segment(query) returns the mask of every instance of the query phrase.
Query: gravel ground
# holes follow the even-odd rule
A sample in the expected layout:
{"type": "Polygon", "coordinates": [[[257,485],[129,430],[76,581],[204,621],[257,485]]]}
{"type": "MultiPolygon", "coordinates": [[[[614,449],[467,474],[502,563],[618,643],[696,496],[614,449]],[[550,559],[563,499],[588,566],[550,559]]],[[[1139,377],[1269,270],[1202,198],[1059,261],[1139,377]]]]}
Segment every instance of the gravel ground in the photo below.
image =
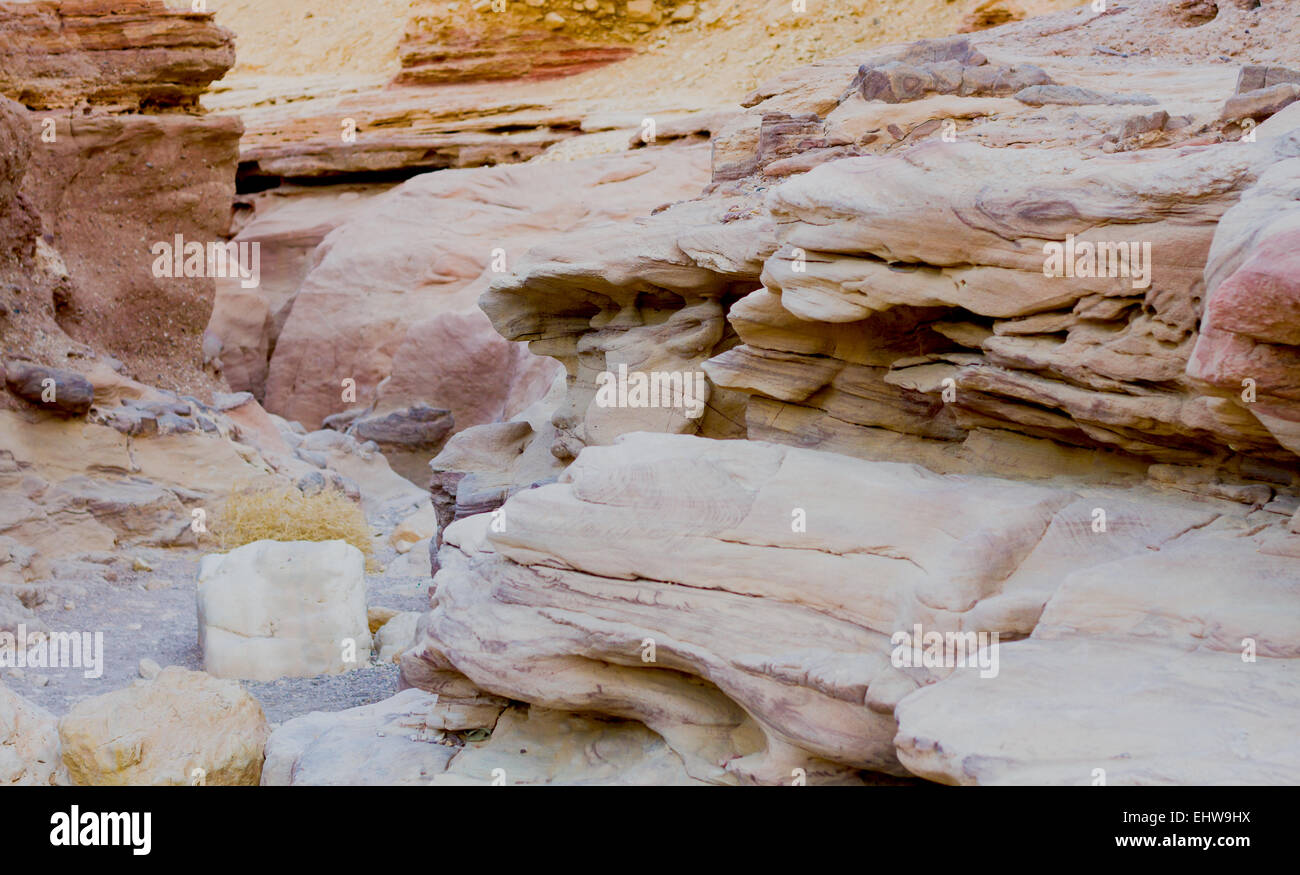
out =
{"type": "MultiPolygon", "coordinates": [[[[202,667],[197,643],[196,582],[202,552],[194,550],[128,548],[112,554],[91,554],[57,562],[50,579],[39,585],[47,599],[34,613],[53,632],[103,632],[103,675],[90,679],[78,668],[0,669],[6,686],[60,717],[82,700],[127,686],[139,677],[139,662],[148,657],[163,667],[174,665],[196,670],[202,667]],[[135,564],[141,559],[148,569],[135,564]]],[[[372,664],[341,675],[282,679],[271,682],[240,682],[263,705],[268,720],[275,724],[314,711],[337,711],[376,702],[396,694],[397,666],[372,664]]],[[[429,579],[398,558],[387,546],[376,556],[386,571],[367,576],[368,605],[406,611],[427,610],[429,579]]]]}

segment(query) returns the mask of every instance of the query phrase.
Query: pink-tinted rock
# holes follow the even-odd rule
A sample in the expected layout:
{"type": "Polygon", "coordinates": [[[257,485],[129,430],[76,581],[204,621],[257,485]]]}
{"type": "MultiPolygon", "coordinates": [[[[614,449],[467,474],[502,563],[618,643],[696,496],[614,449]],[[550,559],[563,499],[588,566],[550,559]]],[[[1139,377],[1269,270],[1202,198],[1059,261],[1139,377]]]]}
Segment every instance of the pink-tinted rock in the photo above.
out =
{"type": "Polygon", "coordinates": [[[486,316],[478,310],[446,313],[415,324],[407,331],[394,358],[392,376],[380,392],[381,409],[430,397],[452,413],[457,430],[510,418],[547,391],[560,367],[554,360],[530,354],[526,345],[506,342],[492,327],[486,316]]]}
{"type": "MultiPolygon", "coordinates": [[[[658,205],[695,196],[707,182],[707,149],[670,147],[575,161],[449,171],[419,176],[368,203],[356,218],[329,234],[316,252],[316,264],[302,284],[271,359],[265,404],[270,411],[313,427],[326,417],[377,400],[379,383],[394,374],[396,361],[413,326],[446,314],[458,314],[459,325],[474,324],[478,298],[493,275],[510,271],[528,249],[543,240],[577,229],[648,213],[658,205]],[[344,380],[355,380],[356,399],[346,401],[344,380]]],[[[455,386],[456,380],[437,376],[445,368],[460,369],[455,354],[442,355],[435,349],[423,353],[436,368],[415,381],[415,370],[398,381],[405,402],[462,411],[470,425],[487,411],[506,408],[514,388],[511,380],[478,374],[475,385],[492,394],[467,403],[470,394],[455,386]]],[[[489,360],[506,352],[489,353],[491,343],[470,345],[489,360]]]]}
{"type": "Polygon", "coordinates": [[[1266,343],[1300,345],[1300,229],[1271,237],[1255,251],[1250,260],[1220,286],[1217,293],[1207,306],[1207,318],[1215,327],[1247,336],[1266,343]]]}
{"type": "Polygon", "coordinates": [[[270,359],[303,279],[313,266],[313,253],[327,234],[357,214],[370,199],[386,190],[387,186],[332,186],[320,191],[289,186],[246,198],[253,214],[234,237],[234,242],[260,246],[261,283],[254,289],[245,288],[239,278],[217,278],[214,310],[207,328],[214,346],[207,358],[219,370],[232,390],[250,392],[259,400],[264,398],[270,359]]]}

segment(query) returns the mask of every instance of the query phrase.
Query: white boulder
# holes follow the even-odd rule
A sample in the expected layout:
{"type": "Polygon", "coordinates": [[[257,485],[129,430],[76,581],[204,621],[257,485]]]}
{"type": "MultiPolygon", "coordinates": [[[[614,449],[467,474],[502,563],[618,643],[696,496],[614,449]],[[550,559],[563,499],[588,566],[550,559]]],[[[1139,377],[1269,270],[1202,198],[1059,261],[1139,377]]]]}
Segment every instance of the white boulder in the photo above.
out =
{"type": "Polygon", "coordinates": [[[204,556],[200,570],[197,596],[199,643],[205,670],[214,677],[267,681],[285,677],[303,677],[342,673],[368,664],[372,644],[367,617],[364,557],[360,551],[343,541],[317,542],[256,541],[225,554],[204,556]]]}

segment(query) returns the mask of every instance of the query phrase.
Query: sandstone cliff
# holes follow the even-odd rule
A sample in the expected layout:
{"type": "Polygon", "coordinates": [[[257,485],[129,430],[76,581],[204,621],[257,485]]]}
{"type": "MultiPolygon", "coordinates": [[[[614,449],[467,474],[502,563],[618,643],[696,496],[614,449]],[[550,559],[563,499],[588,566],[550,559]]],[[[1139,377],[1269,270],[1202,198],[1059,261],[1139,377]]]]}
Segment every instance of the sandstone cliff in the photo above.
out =
{"type": "Polygon", "coordinates": [[[1300,158],[1300,109],[1290,85],[1300,16],[1282,4],[1150,2],[1094,13],[1088,7],[963,37],[889,48],[786,73],[751,94],[748,111],[713,137],[713,183],[701,197],[620,227],[582,232],[536,247],[480,301],[499,332],[563,363],[569,379],[553,413],[461,433],[435,463],[435,502],[454,523],[443,532],[433,604],[403,665],[405,683],[440,693],[442,709],[494,696],[639,720],[663,736],[696,778],[724,783],[861,782],[869,771],[956,783],[1090,783],[1100,768],[1117,783],[1292,782],[1299,772],[1293,745],[1270,728],[1286,722],[1298,674],[1285,623],[1295,613],[1299,493],[1289,237],[1297,219],[1293,177],[1300,158]],[[596,385],[617,368],[704,370],[711,416],[691,421],[669,411],[602,404],[596,385]],[[898,666],[896,643],[913,629],[1001,641],[998,667],[898,666]],[[1236,718],[1248,698],[1259,718],[1236,718]]]}
{"type": "Polygon", "coordinates": [[[258,32],[261,5],[235,0],[211,16],[139,1],[0,3],[0,632],[106,626],[137,650],[107,667],[110,695],[66,674],[7,674],[0,692],[0,783],[183,781],[192,752],[222,782],[279,784],[677,784],[880,784],[1256,784],[1300,782],[1293,727],[1300,674],[1300,330],[1300,12],[1282,0],[1137,0],[1104,8],[1055,2],[845,3],[817,15],[786,2],[375,3],[373,33],[342,5],[282,2],[293,34],[258,32]],[[352,544],[247,547],[197,608],[187,581],[224,546],[196,523],[242,486],[335,497],[357,521],[352,544]],[[260,247],[262,279],[157,276],[151,246],[174,237],[260,247]],[[248,602],[263,613],[209,652],[217,617],[248,602]],[[90,764],[128,736],[161,756],[90,764]],[[300,597],[346,632],[314,636],[300,597]],[[244,687],[157,663],[222,672],[222,651],[244,687]],[[339,653],[338,635],[375,648],[360,664],[339,653]],[[249,662],[248,640],[286,654],[249,662]],[[218,715],[234,703],[242,717],[228,733],[218,715]]]}

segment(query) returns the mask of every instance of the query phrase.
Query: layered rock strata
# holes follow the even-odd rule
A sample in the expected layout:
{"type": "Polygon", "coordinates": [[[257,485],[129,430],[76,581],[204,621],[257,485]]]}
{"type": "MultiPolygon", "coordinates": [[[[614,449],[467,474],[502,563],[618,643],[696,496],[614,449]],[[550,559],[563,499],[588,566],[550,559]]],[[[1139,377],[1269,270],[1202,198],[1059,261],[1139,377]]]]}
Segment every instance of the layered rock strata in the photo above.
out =
{"type": "Polygon", "coordinates": [[[453,17],[442,14],[415,17],[409,23],[398,50],[402,69],[395,81],[399,84],[440,84],[475,81],[554,77],[576,74],[629,57],[635,50],[632,40],[637,33],[627,24],[625,15],[613,16],[598,8],[593,15],[580,9],[575,19],[570,4],[555,3],[563,12],[545,9],[546,3],[532,6],[500,4],[499,10],[488,6],[453,17]],[[602,28],[600,18],[608,22],[602,28]],[[620,23],[625,33],[618,33],[620,23]]]}
{"type": "Polygon", "coordinates": [[[209,84],[222,77],[235,61],[234,35],[213,23],[211,13],[172,8],[160,0],[37,0],[37,2],[0,2],[0,29],[6,36],[0,43],[0,91],[39,111],[69,108],[82,103],[132,110],[194,107],[209,84]]]}
{"type": "MultiPolygon", "coordinates": [[[[440,692],[444,708],[485,692],[542,705],[641,720],[665,738],[697,779],[790,784],[801,769],[816,782],[859,781],[858,770],[932,777],[943,769],[915,766],[925,745],[894,722],[914,700],[955,708],[960,696],[996,692],[1031,708],[1048,675],[1033,671],[1033,692],[1022,688],[1023,663],[1044,652],[1068,658],[1072,642],[1115,637],[1129,646],[1203,651],[1199,661],[1239,673],[1281,697],[1295,682],[1295,654],[1286,636],[1297,595],[1293,569],[1300,547],[1286,529],[1289,513],[1261,507],[1271,492],[1244,503],[1149,487],[1071,489],[973,476],[936,475],[917,466],[866,461],[754,441],[714,441],[683,435],[633,434],[608,447],[589,447],[555,484],[518,493],[496,514],[465,519],[447,529],[431,612],[421,623],[422,641],[402,659],[407,683],[440,692]],[[900,639],[920,633],[964,637],[971,667],[946,682],[954,667],[898,658],[900,639]],[[1251,596],[1230,609],[1229,565],[1253,582],[1251,596]],[[1259,664],[1242,665],[1241,638],[1255,639],[1259,664]],[[1190,573],[1195,596],[1174,597],[1190,573]]],[[[1164,695],[1178,698],[1221,739],[1231,738],[1231,712],[1204,701],[1203,682],[1178,674],[1161,678],[1164,695]]],[[[1117,694],[1098,720],[1136,721],[1134,699],[1117,694]]],[[[963,740],[969,722],[940,722],[929,734],[949,749],[944,730],[963,740]]],[[[1294,754],[1275,747],[1279,770],[1300,768],[1294,754]]],[[[1215,779],[1259,778],[1246,764],[1215,779]]],[[[1120,682],[1114,670],[1094,686],[1120,682]]]]}
{"type": "Polygon", "coordinates": [[[1287,618],[1295,615],[1297,476],[1287,237],[1295,223],[1292,169],[1300,154],[1300,114],[1268,89],[1288,85],[1300,15],[1276,5],[1146,2],[1094,13],[1085,8],[957,39],[881,50],[788,73],[761,87],[713,139],[713,185],[699,198],[597,235],[582,232],[536,247],[480,301],[498,331],[564,363],[568,380],[543,405],[512,422],[463,433],[433,462],[435,503],[444,522],[431,610],[402,662],[405,684],[439,692],[443,708],[467,708],[492,696],[642,721],[669,742],[694,778],[723,783],[859,782],[876,773],[966,783],[1113,783],[1292,781],[1300,762],[1282,733],[1297,675],[1287,618]],[[715,418],[689,424],[672,411],[597,402],[600,374],[699,366],[715,418]],[[975,646],[974,665],[900,658],[898,645],[919,632],[975,646]],[[1233,95],[1250,95],[1251,113],[1224,111],[1233,95]],[[1248,699],[1259,717],[1237,718],[1248,699]]]}
{"type": "MultiPolygon", "coordinates": [[[[1219,112],[1236,75],[1194,63],[1214,45],[1272,63],[1241,68],[1242,88],[1288,76],[1284,53],[1227,48],[1243,26],[1292,34],[1293,16],[1225,7],[1196,32],[1165,4],[1148,2],[1097,16],[1072,11],[963,38],[885,49],[783,75],[751,96],[752,109],[714,136],[714,185],[705,197],[625,227],[606,257],[591,259],[594,242],[574,235],[531,253],[512,276],[498,279],[481,304],[501,333],[560,359],[573,377],[569,402],[557,421],[561,455],[621,432],[602,423],[613,416],[641,420],[633,427],[672,431],[636,412],[596,409],[592,375],[659,351],[660,345],[626,338],[617,356],[590,357],[589,348],[607,346],[605,316],[590,322],[577,303],[626,271],[639,295],[694,301],[704,289],[725,315],[724,340],[701,365],[719,399],[742,394],[744,434],[869,457],[902,458],[913,452],[946,471],[1005,464],[1036,441],[1052,441],[1041,466],[1079,463],[1121,476],[1135,461],[1224,465],[1239,475],[1289,483],[1294,456],[1260,420],[1188,371],[1208,293],[1205,269],[1220,220],[1247,192],[1272,190],[1297,150],[1295,111],[1285,108],[1246,135],[1219,112]],[[1141,93],[1118,87],[1116,56],[1056,48],[1104,40],[1114,45],[1126,27],[1149,29],[1170,59],[1191,65],[1152,75],[1141,93]]],[[[607,307],[613,326],[631,320],[628,301],[607,307]]]]}

